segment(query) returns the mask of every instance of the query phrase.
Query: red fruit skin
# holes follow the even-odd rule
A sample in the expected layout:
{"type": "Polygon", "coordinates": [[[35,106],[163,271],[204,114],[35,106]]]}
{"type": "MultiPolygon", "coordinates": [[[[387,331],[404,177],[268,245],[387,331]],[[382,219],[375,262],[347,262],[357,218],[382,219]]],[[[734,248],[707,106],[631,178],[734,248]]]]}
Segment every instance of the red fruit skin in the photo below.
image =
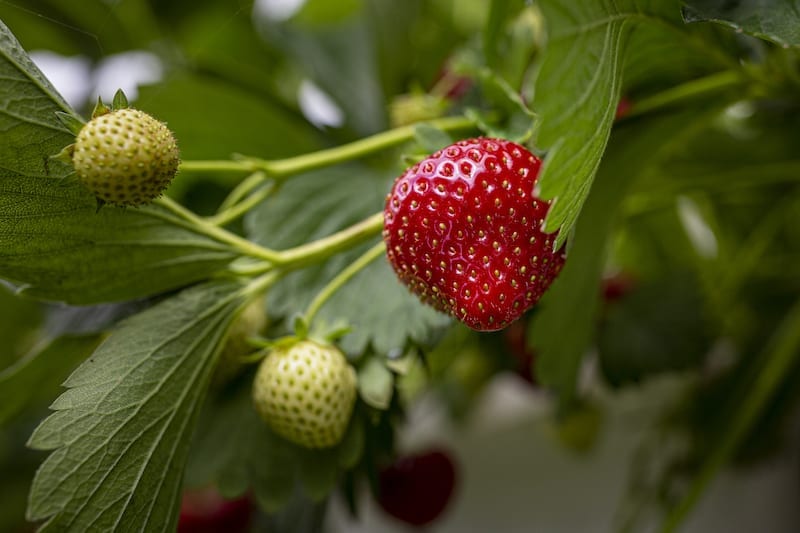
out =
{"type": "Polygon", "coordinates": [[[379,486],[378,503],[388,514],[406,523],[416,526],[423,526],[429,524],[438,518],[446,508],[452,497],[458,480],[457,466],[445,450],[433,449],[424,452],[403,456],[379,473],[379,486]]]}
{"type": "Polygon", "coordinates": [[[226,500],[214,489],[210,488],[196,491],[188,491],[184,493],[178,522],[177,533],[244,533],[249,531],[254,509],[254,505],[250,497],[246,496],[232,500],[226,500]]]}
{"type": "Polygon", "coordinates": [[[538,198],[534,192],[541,160],[516,143],[500,139],[479,138],[460,141],[439,151],[409,169],[396,180],[386,201],[384,212],[384,239],[387,249],[387,256],[399,279],[426,303],[457,318],[476,331],[490,331],[503,329],[535,304],[560,272],[565,260],[564,249],[553,251],[556,233],[546,234],[540,229],[550,206],[547,202],[538,198]]]}

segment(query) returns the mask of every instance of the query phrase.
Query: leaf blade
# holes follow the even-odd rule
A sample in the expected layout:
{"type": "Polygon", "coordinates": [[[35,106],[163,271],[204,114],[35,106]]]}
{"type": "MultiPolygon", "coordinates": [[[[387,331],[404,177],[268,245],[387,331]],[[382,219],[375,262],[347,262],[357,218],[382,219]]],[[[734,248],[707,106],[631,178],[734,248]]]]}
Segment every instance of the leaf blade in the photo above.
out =
{"type": "Polygon", "coordinates": [[[236,308],[242,304],[241,283],[229,281],[212,283],[190,289],[124,322],[64,384],[69,388],[53,404],[54,413],[42,422],[31,437],[29,447],[53,451],[36,473],[30,495],[28,515],[29,520],[47,519],[42,531],[84,531],[99,528],[111,531],[165,530],[178,519],[176,508],[191,429],[200,407],[215,361],[220,341],[236,308]]]}
{"type": "Polygon", "coordinates": [[[707,21],[717,23],[762,39],[770,41],[786,47],[795,46],[800,46],[800,3],[796,0],[766,0],[755,2],[712,0],[687,0],[682,10],[682,15],[685,22],[690,23],[707,21]]]}

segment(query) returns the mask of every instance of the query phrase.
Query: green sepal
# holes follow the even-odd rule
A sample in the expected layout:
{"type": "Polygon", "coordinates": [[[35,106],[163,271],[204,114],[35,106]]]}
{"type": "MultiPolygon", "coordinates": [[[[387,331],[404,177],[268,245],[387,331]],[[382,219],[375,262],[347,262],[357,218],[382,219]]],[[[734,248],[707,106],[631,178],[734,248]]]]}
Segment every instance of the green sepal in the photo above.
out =
{"type": "Polygon", "coordinates": [[[115,94],[113,98],[112,105],[112,109],[115,110],[125,109],[129,107],[128,100],[122,89],[118,89],[115,94]]]}
{"type": "Polygon", "coordinates": [[[84,127],[85,123],[82,119],[70,113],[60,111],[56,111],[55,114],[59,121],[70,130],[73,134],[77,136],[83,127],[84,127]]]}
{"type": "Polygon", "coordinates": [[[105,206],[106,202],[101,198],[100,197],[96,197],[96,210],[95,212],[96,214],[100,212],[101,208],[105,206]]]}
{"type": "Polygon", "coordinates": [[[359,370],[358,375],[358,385],[359,393],[362,399],[367,405],[380,410],[385,410],[389,408],[394,389],[394,375],[387,367],[381,357],[374,356],[367,361],[359,370]]]}
{"type": "Polygon", "coordinates": [[[72,165],[73,156],[75,148],[75,144],[73,143],[66,146],[59,152],[49,157],[52,160],[56,160],[69,165],[72,165]]]}
{"type": "Polygon", "coordinates": [[[93,119],[100,116],[110,113],[111,109],[102,102],[102,98],[98,96],[98,100],[93,110],[91,117],[93,119]]]}

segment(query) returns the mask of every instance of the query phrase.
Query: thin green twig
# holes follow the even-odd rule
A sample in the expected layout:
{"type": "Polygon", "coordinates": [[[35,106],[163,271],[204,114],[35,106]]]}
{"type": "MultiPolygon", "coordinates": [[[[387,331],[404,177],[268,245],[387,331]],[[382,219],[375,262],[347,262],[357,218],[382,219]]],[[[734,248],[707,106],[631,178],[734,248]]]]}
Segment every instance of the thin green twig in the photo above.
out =
{"type": "Polygon", "coordinates": [[[373,261],[382,256],[385,251],[385,244],[381,241],[363,254],[335,277],[318,293],[308,307],[304,315],[305,323],[310,325],[317,313],[329,298],[334,294],[353,277],[373,261]]]}

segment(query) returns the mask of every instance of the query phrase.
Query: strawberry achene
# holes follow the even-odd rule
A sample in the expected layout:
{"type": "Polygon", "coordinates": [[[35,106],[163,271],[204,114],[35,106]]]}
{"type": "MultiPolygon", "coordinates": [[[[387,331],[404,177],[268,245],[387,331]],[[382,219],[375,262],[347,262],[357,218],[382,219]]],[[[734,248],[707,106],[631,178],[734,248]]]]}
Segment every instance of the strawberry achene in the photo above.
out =
{"type": "Polygon", "coordinates": [[[535,188],[541,160],[518,144],[503,139],[478,138],[460,141],[441,150],[410,168],[396,180],[385,204],[384,236],[388,258],[401,281],[426,303],[457,318],[473,329],[487,331],[503,329],[535,304],[557,276],[565,260],[564,249],[554,250],[555,233],[546,233],[541,229],[550,204],[536,195],[535,188]]]}

